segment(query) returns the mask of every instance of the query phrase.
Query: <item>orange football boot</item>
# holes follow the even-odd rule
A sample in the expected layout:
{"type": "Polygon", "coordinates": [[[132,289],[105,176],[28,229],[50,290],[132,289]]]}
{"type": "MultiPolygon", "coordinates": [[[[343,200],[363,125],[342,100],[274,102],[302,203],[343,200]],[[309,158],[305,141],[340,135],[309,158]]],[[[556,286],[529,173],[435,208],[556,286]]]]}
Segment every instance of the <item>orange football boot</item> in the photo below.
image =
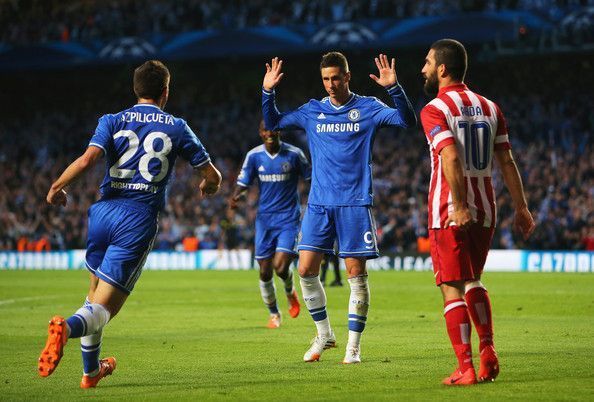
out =
{"type": "Polygon", "coordinates": [[[491,382],[495,380],[499,373],[499,366],[497,353],[492,345],[484,347],[480,354],[480,365],[478,375],[478,382],[491,382]]]}
{"type": "Polygon", "coordinates": [[[468,385],[472,385],[477,383],[476,373],[474,368],[472,366],[463,373],[458,369],[457,369],[448,377],[443,380],[442,384],[450,386],[455,385],[453,386],[468,385]]]}
{"type": "Polygon", "coordinates": [[[68,340],[67,329],[67,324],[64,318],[60,316],[55,316],[49,321],[48,332],[48,336],[45,347],[42,351],[38,360],[38,371],[40,376],[47,377],[53,373],[60,361],[63,355],[63,349],[68,340]]]}
{"type": "Polygon", "coordinates": [[[270,314],[269,320],[267,326],[268,328],[273,329],[279,328],[281,323],[281,318],[280,314],[270,314]]]}
{"type": "Polygon", "coordinates": [[[289,313],[292,318],[296,318],[299,315],[300,311],[300,304],[297,293],[294,289],[291,294],[287,295],[287,298],[290,305],[289,312],[289,313]]]}
{"type": "Polygon", "coordinates": [[[80,388],[86,389],[96,387],[99,381],[106,376],[111,375],[116,368],[116,359],[113,357],[108,357],[108,358],[100,360],[99,365],[99,373],[95,376],[92,377],[85,374],[81,379],[80,388]]]}

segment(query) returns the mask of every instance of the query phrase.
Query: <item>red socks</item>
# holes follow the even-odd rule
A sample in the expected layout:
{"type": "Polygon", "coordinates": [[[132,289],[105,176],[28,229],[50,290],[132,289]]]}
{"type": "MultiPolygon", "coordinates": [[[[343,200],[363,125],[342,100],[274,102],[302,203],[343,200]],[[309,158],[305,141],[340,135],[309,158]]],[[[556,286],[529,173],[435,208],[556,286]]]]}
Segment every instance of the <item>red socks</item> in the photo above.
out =
{"type": "Polygon", "coordinates": [[[449,337],[459,362],[459,370],[464,372],[469,368],[473,368],[472,359],[472,352],[470,340],[471,332],[471,326],[470,319],[465,301],[461,298],[448,301],[444,306],[444,314],[449,337]]]}
{"type": "Polygon", "coordinates": [[[482,351],[485,346],[493,346],[493,330],[491,305],[487,290],[483,287],[479,286],[480,287],[473,287],[466,292],[465,297],[468,311],[477,331],[480,340],[479,351],[482,351]]]}

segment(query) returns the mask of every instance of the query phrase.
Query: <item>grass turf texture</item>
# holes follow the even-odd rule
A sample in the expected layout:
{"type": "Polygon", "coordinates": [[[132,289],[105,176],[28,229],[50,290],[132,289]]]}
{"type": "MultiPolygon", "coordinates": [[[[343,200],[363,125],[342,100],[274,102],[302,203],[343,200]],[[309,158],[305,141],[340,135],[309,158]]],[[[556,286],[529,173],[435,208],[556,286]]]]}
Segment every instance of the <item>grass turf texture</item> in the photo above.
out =
{"type": "MultiPolygon", "coordinates": [[[[97,389],[83,390],[78,388],[82,370],[79,340],[70,340],[59,368],[48,378],[40,378],[36,371],[36,359],[45,342],[47,321],[54,314],[69,315],[82,305],[88,281],[85,271],[1,271],[0,279],[0,400],[66,400],[95,398],[117,400],[420,400],[459,400],[465,396],[485,400],[594,400],[594,274],[486,273],[483,279],[490,291],[495,313],[495,340],[501,362],[501,373],[496,382],[465,388],[444,387],[439,382],[455,367],[455,359],[446,335],[439,292],[430,272],[371,272],[371,306],[367,327],[362,340],[362,365],[341,365],[347,334],[348,287],[327,289],[329,314],[340,347],[325,352],[320,363],[305,364],[301,359],[316,329],[306,309],[296,320],[288,316],[281,283],[277,281],[284,323],[278,331],[265,328],[267,312],[260,299],[256,271],[202,272],[144,272],[133,293],[120,313],[105,329],[102,356],[115,356],[119,363],[114,375],[102,380],[97,389]]],[[[474,351],[478,344],[473,330],[474,351]]]]}

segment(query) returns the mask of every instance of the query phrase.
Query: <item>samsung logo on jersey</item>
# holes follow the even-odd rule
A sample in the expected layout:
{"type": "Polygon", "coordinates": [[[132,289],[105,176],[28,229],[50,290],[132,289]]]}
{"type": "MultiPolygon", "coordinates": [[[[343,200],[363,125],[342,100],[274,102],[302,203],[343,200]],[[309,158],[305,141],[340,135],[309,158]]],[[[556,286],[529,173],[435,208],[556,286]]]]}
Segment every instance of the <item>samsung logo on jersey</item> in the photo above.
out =
{"type": "Polygon", "coordinates": [[[171,125],[174,125],[174,121],[172,116],[161,113],[151,113],[129,112],[124,112],[122,116],[122,121],[126,122],[153,123],[159,123],[171,125]]]}
{"type": "Polygon", "coordinates": [[[346,132],[358,132],[360,129],[360,123],[328,123],[324,124],[316,124],[316,132],[319,133],[346,132]]]}
{"type": "Polygon", "coordinates": [[[483,115],[481,108],[478,106],[462,106],[460,110],[461,110],[461,114],[465,116],[478,116],[483,115]]]}
{"type": "Polygon", "coordinates": [[[262,182],[280,182],[289,180],[291,175],[287,173],[288,174],[260,174],[258,179],[262,182]]]}

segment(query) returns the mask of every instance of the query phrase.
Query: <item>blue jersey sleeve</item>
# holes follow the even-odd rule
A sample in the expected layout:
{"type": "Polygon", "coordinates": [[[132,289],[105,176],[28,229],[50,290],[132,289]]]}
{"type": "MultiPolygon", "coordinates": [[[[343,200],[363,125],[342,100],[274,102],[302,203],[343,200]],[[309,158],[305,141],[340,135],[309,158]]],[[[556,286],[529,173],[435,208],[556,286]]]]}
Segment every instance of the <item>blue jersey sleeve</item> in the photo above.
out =
{"type": "Polygon", "coordinates": [[[90,141],[88,146],[94,146],[98,147],[102,149],[105,155],[109,146],[109,144],[112,139],[112,125],[108,115],[105,115],[98,119],[98,124],[95,130],[95,132],[90,141]]]}
{"type": "Polygon", "coordinates": [[[263,118],[265,123],[265,127],[270,130],[279,130],[289,128],[305,129],[307,117],[307,110],[308,104],[304,104],[298,109],[283,113],[278,111],[275,101],[275,91],[270,92],[263,89],[262,92],[262,104],[263,118]]]}
{"type": "Polygon", "coordinates": [[[387,90],[393,101],[396,108],[391,108],[387,105],[376,98],[373,98],[374,102],[372,107],[373,111],[373,117],[376,124],[380,126],[400,126],[405,128],[414,127],[416,124],[416,117],[411,103],[407,97],[403,89],[399,84],[387,89],[387,90]]]}
{"type": "Polygon", "coordinates": [[[251,185],[253,181],[255,176],[254,161],[254,156],[252,153],[248,153],[245,159],[241,170],[239,175],[237,179],[237,185],[244,187],[247,187],[251,185]]]}
{"type": "Polygon", "coordinates": [[[298,155],[299,165],[299,169],[301,177],[305,180],[310,180],[311,178],[311,165],[305,155],[301,149],[299,149],[298,155]]]}
{"type": "Polygon", "coordinates": [[[204,147],[190,127],[184,121],[183,126],[183,131],[179,146],[180,149],[179,154],[185,159],[194,167],[201,167],[210,161],[209,155],[204,147]]]}

